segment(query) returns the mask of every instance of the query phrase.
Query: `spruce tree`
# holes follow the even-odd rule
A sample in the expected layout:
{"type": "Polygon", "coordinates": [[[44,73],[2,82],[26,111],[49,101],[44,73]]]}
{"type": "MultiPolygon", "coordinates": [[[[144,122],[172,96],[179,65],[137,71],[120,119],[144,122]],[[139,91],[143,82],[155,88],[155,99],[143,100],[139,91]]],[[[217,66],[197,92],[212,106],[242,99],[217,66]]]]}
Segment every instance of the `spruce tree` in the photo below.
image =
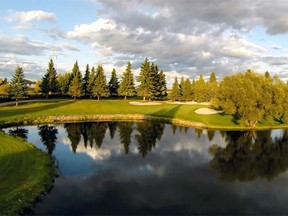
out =
{"type": "Polygon", "coordinates": [[[182,100],[187,101],[191,100],[192,90],[191,83],[188,77],[184,82],[182,88],[182,100]]]}
{"type": "Polygon", "coordinates": [[[161,100],[165,97],[167,96],[167,91],[166,80],[164,72],[161,70],[159,74],[159,96],[161,100]]]}
{"type": "Polygon", "coordinates": [[[88,89],[89,85],[89,81],[90,71],[89,64],[87,64],[86,67],[85,74],[83,78],[83,83],[82,90],[83,88],[83,93],[85,97],[89,95],[89,87],[88,89]]]}
{"type": "Polygon", "coordinates": [[[125,101],[127,97],[128,96],[135,96],[136,90],[135,90],[133,74],[132,73],[131,65],[130,61],[128,61],[125,72],[123,73],[120,85],[118,91],[119,95],[124,96],[125,101]]]}
{"type": "Polygon", "coordinates": [[[181,96],[179,88],[178,80],[177,77],[175,77],[174,82],[172,86],[172,89],[170,93],[170,98],[172,101],[179,100],[180,96],[181,96]]]}
{"type": "Polygon", "coordinates": [[[144,62],[142,64],[140,69],[140,73],[138,78],[138,82],[140,82],[140,84],[138,87],[138,94],[139,96],[143,96],[143,101],[144,101],[151,96],[151,82],[150,67],[150,63],[148,59],[149,58],[145,58],[144,62]]]}
{"type": "Polygon", "coordinates": [[[111,71],[111,76],[110,80],[108,84],[109,90],[111,96],[118,96],[118,94],[119,82],[117,76],[116,71],[113,67],[112,73],[111,71]]]}
{"type": "Polygon", "coordinates": [[[100,100],[100,97],[108,97],[109,95],[109,90],[106,82],[106,78],[104,74],[104,71],[102,66],[98,66],[96,73],[95,84],[93,88],[93,96],[97,97],[98,100],[100,100]]]}
{"type": "Polygon", "coordinates": [[[150,86],[149,86],[151,97],[149,97],[153,100],[156,100],[160,98],[160,84],[159,82],[160,80],[158,66],[156,64],[152,63],[150,66],[149,78],[150,80],[150,86]]]}
{"type": "Polygon", "coordinates": [[[78,62],[76,61],[73,67],[72,72],[70,77],[71,81],[69,87],[69,89],[68,94],[74,98],[75,101],[77,97],[81,97],[83,95],[82,86],[82,75],[79,69],[78,62]]]}
{"type": "Polygon", "coordinates": [[[179,85],[180,95],[180,99],[183,100],[183,90],[185,81],[183,76],[182,75],[181,80],[179,85]]]}
{"type": "Polygon", "coordinates": [[[22,68],[18,66],[15,71],[15,73],[12,78],[11,82],[11,86],[10,93],[15,100],[16,102],[16,106],[18,106],[18,103],[19,99],[25,98],[27,96],[27,92],[28,88],[25,79],[24,72],[22,68]]]}
{"type": "Polygon", "coordinates": [[[57,72],[54,66],[54,63],[52,57],[49,62],[47,71],[44,75],[42,79],[42,82],[40,88],[41,88],[41,92],[45,94],[47,99],[49,94],[51,93],[55,93],[59,91],[59,84],[57,78],[57,72]]]}
{"type": "Polygon", "coordinates": [[[90,96],[91,98],[93,95],[93,90],[95,83],[96,74],[94,66],[93,66],[91,70],[91,71],[88,82],[88,93],[90,96]]]}

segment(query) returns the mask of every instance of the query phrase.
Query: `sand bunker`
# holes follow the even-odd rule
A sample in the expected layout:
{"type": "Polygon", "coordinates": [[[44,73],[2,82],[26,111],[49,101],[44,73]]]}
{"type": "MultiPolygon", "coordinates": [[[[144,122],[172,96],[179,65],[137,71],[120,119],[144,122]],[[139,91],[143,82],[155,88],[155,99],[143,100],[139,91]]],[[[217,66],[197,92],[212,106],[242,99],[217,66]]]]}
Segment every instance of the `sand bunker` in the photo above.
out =
{"type": "Polygon", "coordinates": [[[200,108],[196,110],[195,113],[204,115],[208,115],[222,113],[222,111],[217,111],[213,109],[209,108],[200,108]]]}
{"type": "Polygon", "coordinates": [[[160,105],[163,103],[161,102],[144,102],[133,101],[129,102],[129,104],[134,105],[140,106],[151,105],[160,105]]]}

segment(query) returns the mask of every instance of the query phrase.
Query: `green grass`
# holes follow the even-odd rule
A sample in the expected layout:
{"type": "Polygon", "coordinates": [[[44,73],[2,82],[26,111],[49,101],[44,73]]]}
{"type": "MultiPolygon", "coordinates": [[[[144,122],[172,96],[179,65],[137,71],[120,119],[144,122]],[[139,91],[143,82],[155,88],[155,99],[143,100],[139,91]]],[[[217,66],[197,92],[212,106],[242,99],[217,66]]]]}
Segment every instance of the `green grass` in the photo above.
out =
{"type": "MultiPolygon", "coordinates": [[[[0,107],[0,125],[6,123],[40,123],[44,123],[47,116],[70,116],[68,115],[79,116],[89,115],[114,114],[138,114],[175,119],[188,120],[188,121],[201,123],[205,128],[231,129],[245,129],[245,127],[234,124],[232,115],[223,115],[219,114],[213,115],[200,115],[195,113],[195,110],[202,107],[208,107],[210,106],[198,105],[190,105],[168,104],[164,102],[160,105],[142,106],[137,106],[129,104],[129,101],[119,100],[75,100],[46,100],[39,102],[24,103],[18,107],[12,106],[6,106],[0,107]],[[35,121],[29,121],[37,118],[39,122],[35,121]]],[[[265,128],[284,127],[288,125],[280,125],[275,122],[271,123],[257,124],[258,129],[265,128]]]]}
{"type": "Polygon", "coordinates": [[[51,186],[53,178],[53,171],[54,169],[51,158],[45,153],[37,149],[31,144],[19,138],[12,137],[0,132],[0,138],[1,142],[0,147],[0,192],[0,215],[16,215],[22,213],[26,209],[30,208],[37,197],[46,190],[48,186],[51,186]]]}
{"type": "MultiPolygon", "coordinates": [[[[59,117],[60,121],[72,121],[66,116],[72,116],[77,117],[73,120],[89,119],[97,115],[97,120],[108,114],[112,116],[116,114],[123,116],[122,120],[131,116],[138,114],[163,119],[169,120],[174,123],[210,128],[227,129],[246,129],[234,123],[231,115],[223,115],[219,114],[213,115],[201,115],[194,113],[198,108],[209,107],[201,105],[186,105],[168,104],[164,102],[160,105],[142,106],[129,105],[129,101],[119,100],[104,100],[100,101],[92,100],[49,100],[37,102],[23,103],[18,107],[12,106],[0,106],[0,127],[5,125],[14,124],[23,124],[52,122],[59,117]]],[[[12,214],[22,209],[30,206],[33,201],[40,193],[44,191],[46,186],[51,184],[51,170],[53,167],[51,164],[51,159],[45,154],[36,149],[30,144],[20,139],[10,137],[0,131],[0,192],[0,215],[5,214],[12,214]]],[[[287,125],[280,125],[274,122],[270,123],[265,122],[257,126],[257,128],[287,127],[287,125]]]]}

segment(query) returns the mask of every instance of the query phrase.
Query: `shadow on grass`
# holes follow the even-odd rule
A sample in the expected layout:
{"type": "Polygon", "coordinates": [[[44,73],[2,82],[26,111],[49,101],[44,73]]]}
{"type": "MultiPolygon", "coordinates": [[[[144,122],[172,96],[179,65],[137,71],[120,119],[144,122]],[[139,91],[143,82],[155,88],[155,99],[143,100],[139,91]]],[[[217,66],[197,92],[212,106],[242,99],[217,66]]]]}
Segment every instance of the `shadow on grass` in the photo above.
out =
{"type": "Polygon", "coordinates": [[[174,118],[182,105],[178,105],[176,106],[171,109],[167,109],[167,108],[159,110],[159,111],[152,113],[150,113],[154,116],[173,118],[174,118]]]}
{"type": "Polygon", "coordinates": [[[1,111],[0,116],[1,117],[15,117],[29,114],[29,116],[33,117],[33,113],[42,112],[45,114],[45,111],[52,109],[58,108],[72,103],[75,102],[71,100],[59,101],[54,101],[56,100],[51,101],[47,100],[48,101],[45,100],[41,101],[37,101],[37,106],[33,107],[22,107],[20,106],[14,109],[1,111]],[[41,104],[42,102],[43,104],[43,105],[41,104]]]}

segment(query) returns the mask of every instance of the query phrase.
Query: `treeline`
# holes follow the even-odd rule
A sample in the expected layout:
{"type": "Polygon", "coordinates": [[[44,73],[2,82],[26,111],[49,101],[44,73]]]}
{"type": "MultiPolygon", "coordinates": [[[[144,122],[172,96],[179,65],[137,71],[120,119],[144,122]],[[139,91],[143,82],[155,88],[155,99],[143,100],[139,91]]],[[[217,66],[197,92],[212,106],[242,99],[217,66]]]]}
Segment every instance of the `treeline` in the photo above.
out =
{"type": "Polygon", "coordinates": [[[46,95],[47,99],[49,94],[56,94],[69,95],[75,99],[81,97],[97,98],[99,101],[101,97],[107,97],[111,96],[116,97],[121,96],[125,99],[130,96],[143,96],[143,100],[147,99],[154,100],[161,100],[167,95],[167,91],[165,75],[163,71],[158,69],[158,66],[152,62],[151,64],[147,58],[146,58],[141,67],[139,76],[136,80],[141,84],[137,87],[135,86],[134,77],[131,64],[128,60],[125,71],[122,75],[121,79],[119,82],[115,68],[111,71],[111,79],[107,82],[103,67],[100,65],[91,68],[87,63],[85,72],[83,76],[79,68],[77,60],[74,65],[71,73],[57,74],[52,58],[50,60],[47,71],[40,82],[38,83],[40,92],[46,95]]]}

